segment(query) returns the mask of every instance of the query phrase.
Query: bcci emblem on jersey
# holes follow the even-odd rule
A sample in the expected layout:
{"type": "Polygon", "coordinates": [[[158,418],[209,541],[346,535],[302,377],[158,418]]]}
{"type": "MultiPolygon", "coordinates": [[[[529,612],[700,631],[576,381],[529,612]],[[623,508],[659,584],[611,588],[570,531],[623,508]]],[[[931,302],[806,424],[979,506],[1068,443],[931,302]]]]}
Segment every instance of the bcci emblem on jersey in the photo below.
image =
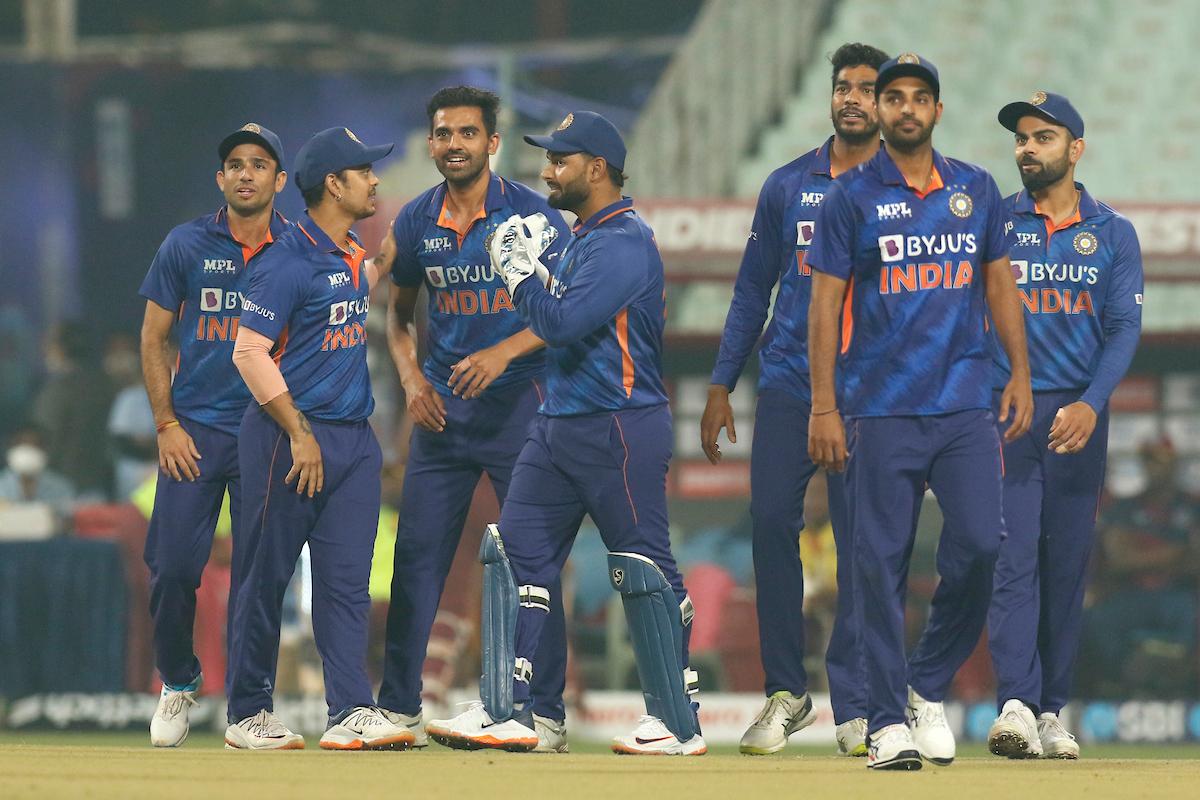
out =
{"type": "Polygon", "coordinates": [[[1081,254],[1086,256],[1094,254],[1098,248],[1098,240],[1093,232],[1084,231],[1079,233],[1074,237],[1073,244],[1075,249],[1081,254]]]}
{"type": "Polygon", "coordinates": [[[962,192],[954,192],[949,199],[949,210],[956,216],[960,218],[967,218],[972,214],[973,208],[973,202],[969,196],[962,192]]]}

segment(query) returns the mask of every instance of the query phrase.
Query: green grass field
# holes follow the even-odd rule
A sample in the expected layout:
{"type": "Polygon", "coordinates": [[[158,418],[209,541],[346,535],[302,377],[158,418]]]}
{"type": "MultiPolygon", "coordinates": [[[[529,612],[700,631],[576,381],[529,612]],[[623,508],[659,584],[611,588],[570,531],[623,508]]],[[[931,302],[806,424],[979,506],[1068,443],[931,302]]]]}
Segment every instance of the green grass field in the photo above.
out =
{"type": "Polygon", "coordinates": [[[248,791],[271,800],[388,795],[424,798],[565,796],[569,799],[634,797],[723,798],[797,796],[802,798],[865,797],[973,800],[995,797],[1066,798],[1194,798],[1200,795],[1200,746],[1087,746],[1080,762],[1012,762],[988,756],[981,744],[964,745],[955,764],[944,769],[928,765],[917,773],[870,773],[862,760],[836,757],[825,748],[793,747],[775,756],[755,758],[738,755],[733,747],[718,748],[701,758],[642,758],[612,756],[601,745],[576,745],[571,755],[518,755],[494,752],[461,753],[434,745],[415,752],[326,753],[315,748],[299,752],[253,753],[224,751],[220,737],[207,732],[190,737],[183,749],[153,750],[142,733],[21,733],[0,731],[0,799],[15,800],[22,798],[208,798],[248,791]]]}

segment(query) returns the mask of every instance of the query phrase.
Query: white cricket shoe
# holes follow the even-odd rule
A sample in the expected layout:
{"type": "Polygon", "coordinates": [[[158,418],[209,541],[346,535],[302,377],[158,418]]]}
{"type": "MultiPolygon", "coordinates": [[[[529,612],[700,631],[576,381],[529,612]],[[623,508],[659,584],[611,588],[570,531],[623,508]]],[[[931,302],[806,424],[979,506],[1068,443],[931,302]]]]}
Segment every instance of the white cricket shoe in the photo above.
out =
{"type": "Polygon", "coordinates": [[[473,702],[466,711],[450,719],[442,720],[431,720],[426,726],[427,733],[435,741],[450,748],[471,750],[487,748],[506,750],[512,752],[530,752],[538,746],[538,736],[535,730],[514,719],[497,722],[490,717],[481,702],[473,702]]]}
{"type": "Polygon", "coordinates": [[[658,717],[643,715],[634,731],[626,735],[614,737],[611,747],[613,753],[635,755],[683,755],[696,756],[705,754],[707,750],[706,744],[701,735],[697,734],[685,742],[680,742],[658,717]]]}
{"type": "Polygon", "coordinates": [[[1013,759],[1038,758],[1043,754],[1042,744],[1039,738],[1038,725],[1029,707],[1019,699],[1009,699],[1003,706],[1000,714],[991,727],[988,734],[988,748],[991,753],[1013,759]]]}
{"type": "Polygon", "coordinates": [[[905,724],[891,724],[866,737],[867,751],[867,765],[869,769],[888,770],[918,770],[922,768],[921,756],[910,730],[905,724]]]}
{"type": "Polygon", "coordinates": [[[565,721],[560,722],[537,714],[533,715],[534,727],[538,737],[538,744],[534,751],[540,753],[569,753],[565,721]]]}
{"type": "Polygon", "coordinates": [[[270,711],[262,709],[255,716],[245,718],[238,722],[227,727],[224,738],[226,749],[263,750],[293,750],[304,749],[305,744],[303,736],[291,731],[270,711]]]}
{"type": "Polygon", "coordinates": [[[846,756],[857,757],[867,756],[866,736],[868,723],[866,718],[858,717],[847,721],[836,726],[835,732],[839,753],[846,756]]]}
{"type": "Polygon", "coordinates": [[[189,722],[188,717],[190,708],[198,703],[196,697],[203,681],[199,675],[196,680],[185,689],[174,690],[163,684],[158,705],[150,723],[150,736],[151,744],[156,747],[177,747],[183,744],[189,732],[189,722]]]}
{"type": "Polygon", "coordinates": [[[393,723],[375,707],[361,706],[352,709],[341,721],[330,726],[321,737],[319,745],[322,750],[407,750],[415,740],[415,736],[406,726],[393,723]]]}
{"type": "Polygon", "coordinates": [[[1046,758],[1065,759],[1078,759],[1080,754],[1080,748],[1074,736],[1067,731],[1055,713],[1051,712],[1044,712],[1038,718],[1037,726],[1040,743],[1046,758]]]}
{"type": "Polygon", "coordinates": [[[921,756],[936,765],[943,766],[951,764],[955,758],[956,746],[954,736],[946,720],[943,703],[927,701],[909,686],[908,712],[913,739],[921,756]]]}
{"type": "Polygon", "coordinates": [[[392,724],[405,727],[413,734],[414,740],[410,748],[423,748],[428,746],[429,738],[425,730],[423,723],[422,713],[410,715],[379,708],[380,713],[392,724]]]}
{"type": "Polygon", "coordinates": [[[785,690],[774,693],[767,698],[765,706],[742,736],[739,745],[739,750],[742,754],[755,755],[768,755],[782,750],[787,744],[789,735],[812,724],[818,717],[808,692],[798,697],[785,690]]]}

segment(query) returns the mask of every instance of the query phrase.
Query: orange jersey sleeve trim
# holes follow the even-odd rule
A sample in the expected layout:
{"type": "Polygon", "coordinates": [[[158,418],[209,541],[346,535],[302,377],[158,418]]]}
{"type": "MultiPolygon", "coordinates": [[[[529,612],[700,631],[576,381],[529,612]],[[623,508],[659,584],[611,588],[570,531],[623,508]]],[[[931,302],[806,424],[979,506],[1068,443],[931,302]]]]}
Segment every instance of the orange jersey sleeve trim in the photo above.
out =
{"type": "Polygon", "coordinates": [[[622,361],[622,384],[627,398],[631,397],[635,381],[635,366],[629,349],[628,338],[628,307],[620,311],[615,320],[616,333],[622,361]]]}

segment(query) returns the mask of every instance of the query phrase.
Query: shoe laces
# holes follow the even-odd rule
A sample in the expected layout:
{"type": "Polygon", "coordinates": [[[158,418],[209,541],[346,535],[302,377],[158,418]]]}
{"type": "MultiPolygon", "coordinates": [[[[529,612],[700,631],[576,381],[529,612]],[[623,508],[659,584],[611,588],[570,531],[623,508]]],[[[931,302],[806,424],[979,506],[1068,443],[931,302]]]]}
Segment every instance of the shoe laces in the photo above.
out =
{"type": "Polygon", "coordinates": [[[350,712],[341,722],[342,725],[351,728],[357,727],[361,730],[371,727],[377,727],[381,725],[383,721],[382,717],[377,710],[371,707],[357,707],[350,712]]]}
{"type": "Polygon", "coordinates": [[[917,724],[921,725],[944,726],[947,724],[943,704],[927,701],[926,700],[918,710],[917,717],[917,724]]]}
{"type": "Polygon", "coordinates": [[[279,738],[287,734],[287,729],[272,712],[264,709],[253,717],[239,724],[250,734],[262,738],[279,738]]]}
{"type": "Polygon", "coordinates": [[[786,715],[786,710],[784,707],[784,697],[776,695],[771,695],[767,700],[766,704],[752,724],[754,726],[764,726],[770,724],[774,720],[777,715],[786,715]]]}
{"type": "Polygon", "coordinates": [[[1067,738],[1074,741],[1075,739],[1074,735],[1067,731],[1056,715],[1041,720],[1049,730],[1050,735],[1061,738],[1067,738]]]}
{"type": "Polygon", "coordinates": [[[166,703],[163,708],[163,712],[161,716],[166,719],[172,719],[176,717],[189,705],[198,705],[198,701],[194,697],[193,693],[181,691],[182,692],[170,692],[166,703]]]}
{"type": "Polygon", "coordinates": [[[851,731],[857,736],[865,738],[867,731],[868,724],[866,719],[861,717],[852,719],[848,722],[851,731]]]}

